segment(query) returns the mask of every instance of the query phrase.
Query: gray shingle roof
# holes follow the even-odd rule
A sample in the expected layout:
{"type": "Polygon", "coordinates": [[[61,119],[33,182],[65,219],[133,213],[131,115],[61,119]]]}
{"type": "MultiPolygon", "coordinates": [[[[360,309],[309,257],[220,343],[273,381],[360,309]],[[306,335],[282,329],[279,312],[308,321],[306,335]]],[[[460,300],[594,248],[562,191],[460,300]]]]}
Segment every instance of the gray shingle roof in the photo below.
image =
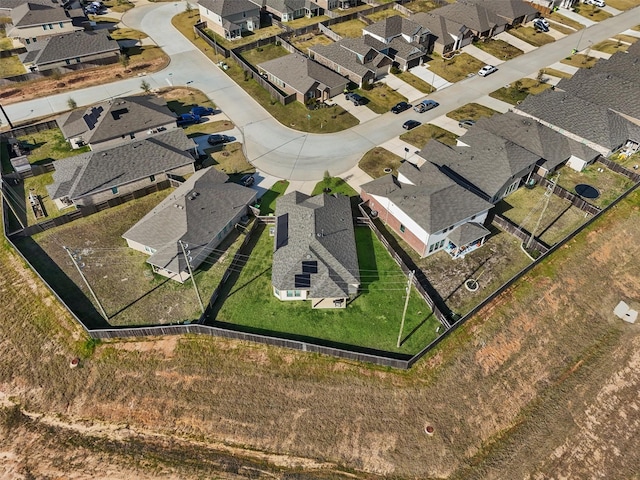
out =
{"type": "MultiPolygon", "coordinates": [[[[616,77],[624,79],[631,82],[640,83],[640,47],[637,55],[623,52],[617,52],[605,61],[598,60],[590,70],[594,73],[608,73],[612,74],[616,77]]],[[[637,42],[633,45],[639,45],[640,42],[637,42]]]]}
{"type": "Polygon", "coordinates": [[[452,45],[456,42],[452,36],[461,37],[466,29],[464,25],[453,21],[439,15],[436,15],[430,12],[420,12],[411,16],[412,20],[428,29],[436,39],[436,43],[446,46],[448,45],[452,45]]]}
{"type": "Polygon", "coordinates": [[[472,0],[473,2],[478,4],[497,15],[510,20],[510,21],[523,16],[527,16],[535,14],[538,11],[529,3],[522,0],[472,0]]]}
{"type": "MultiPolygon", "coordinates": [[[[607,107],[613,110],[640,120],[640,86],[638,82],[625,80],[614,73],[603,73],[595,72],[590,69],[580,69],[570,78],[561,80],[556,88],[567,92],[575,96],[596,104],[607,107]]],[[[640,71],[640,65],[635,69],[640,71]]]]}
{"type": "MultiPolygon", "coordinates": [[[[390,58],[383,54],[377,53],[376,49],[368,44],[365,39],[368,38],[376,40],[369,36],[352,39],[346,38],[334,43],[327,45],[315,45],[309,48],[310,51],[318,54],[345,68],[350,70],[358,75],[363,76],[370,72],[375,73],[375,69],[386,61],[391,62],[390,58]],[[363,63],[360,59],[373,54],[373,59],[369,62],[363,63]]],[[[385,48],[384,44],[377,42],[383,48],[385,48]]]]}
{"type": "Polygon", "coordinates": [[[182,129],[175,129],[102,151],[93,151],[56,161],[53,176],[53,184],[46,186],[52,200],[66,196],[73,200],[131,182],[194,162],[193,157],[186,151],[195,146],[195,142],[187,138],[182,129]]]}
{"type": "Polygon", "coordinates": [[[317,262],[317,272],[310,275],[309,298],[318,298],[344,297],[357,292],[360,281],[356,244],[349,197],[341,195],[331,195],[323,194],[312,197],[299,192],[293,192],[276,199],[276,242],[272,270],[272,282],[275,288],[282,290],[306,289],[295,286],[295,275],[302,274],[302,262],[317,262]]]}
{"type": "Polygon", "coordinates": [[[517,178],[522,176],[522,172],[532,167],[541,157],[510,141],[477,128],[475,131],[469,130],[460,140],[470,146],[449,147],[436,141],[429,141],[420,152],[420,156],[432,162],[453,172],[462,179],[485,194],[489,198],[493,198],[505,185],[509,184],[517,178]]]}
{"type": "Polygon", "coordinates": [[[278,78],[299,92],[305,93],[310,90],[317,84],[331,88],[338,88],[347,84],[347,80],[345,78],[322,65],[299,54],[291,54],[259,64],[258,67],[278,78]]]}
{"type": "Polygon", "coordinates": [[[561,134],[529,117],[521,116],[511,112],[500,115],[495,115],[489,118],[483,116],[470,130],[481,129],[516,143],[544,160],[543,166],[551,171],[574,155],[588,162],[596,158],[599,153],[583,144],[561,134]]]}
{"type": "Polygon", "coordinates": [[[482,225],[475,222],[468,222],[457,227],[447,235],[448,239],[458,247],[467,245],[472,242],[476,241],[492,233],[482,225]]]}
{"type": "MultiPolygon", "coordinates": [[[[188,271],[179,241],[183,242],[193,259],[205,247],[242,211],[256,198],[256,191],[234,183],[227,182],[229,176],[211,167],[197,172],[121,236],[156,250],[146,262],[175,273],[188,271]]],[[[196,269],[198,265],[192,262],[191,266],[196,269]]]]}
{"type": "Polygon", "coordinates": [[[11,12],[12,24],[16,27],[24,27],[28,26],[70,21],[70,17],[65,9],[58,5],[52,4],[46,4],[38,2],[26,2],[14,8],[11,12]]]}
{"type": "Polygon", "coordinates": [[[431,11],[432,14],[442,16],[454,22],[462,24],[471,29],[480,33],[491,29],[496,26],[505,25],[507,21],[488,10],[481,5],[461,2],[449,4],[431,11]]]}
{"type": "Polygon", "coordinates": [[[109,36],[108,32],[99,30],[100,31],[81,31],[65,34],[52,36],[33,46],[38,46],[38,53],[33,61],[35,65],[43,66],[52,63],[63,61],[69,59],[82,58],[88,56],[111,52],[119,52],[120,49],[118,43],[109,36]]]}
{"type": "Polygon", "coordinates": [[[76,137],[81,135],[85,143],[99,142],[147,129],[153,129],[176,120],[175,114],[169,110],[164,100],[153,95],[142,95],[138,96],[123,97],[76,109],[58,117],[57,122],[66,139],[76,137]]]}
{"type": "Polygon", "coordinates": [[[224,18],[225,17],[235,15],[244,12],[254,11],[260,8],[257,4],[247,0],[199,0],[199,4],[216,14],[224,18]]]}
{"type": "Polygon", "coordinates": [[[391,37],[398,36],[402,34],[412,37],[420,32],[423,28],[420,24],[399,15],[393,15],[363,28],[367,32],[371,33],[386,39],[391,37]]]}
{"type": "Polygon", "coordinates": [[[427,232],[431,234],[438,232],[468,218],[482,213],[494,206],[472,192],[460,186],[439,170],[436,165],[426,162],[419,168],[412,164],[405,162],[397,171],[411,183],[403,183],[390,174],[360,186],[364,192],[388,198],[427,232]]]}
{"type": "Polygon", "coordinates": [[[604,147],[609,150],[613,150],[621,146],[628,140],[640,141],[640,127],[605,106],[598,105],[564,92],[548,90],[537,95],[530,95],[518,106],[519,110],[604,147]]]}

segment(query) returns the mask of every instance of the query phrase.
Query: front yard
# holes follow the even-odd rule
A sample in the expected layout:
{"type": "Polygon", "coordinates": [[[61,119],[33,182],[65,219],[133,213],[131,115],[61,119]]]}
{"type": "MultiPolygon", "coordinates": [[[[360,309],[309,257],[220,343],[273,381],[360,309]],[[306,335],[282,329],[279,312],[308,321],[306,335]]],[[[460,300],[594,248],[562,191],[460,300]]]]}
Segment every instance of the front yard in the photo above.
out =
{"type": "Polygon", "coordinates": [[[70,144],[66,141],[59,127],[25,135],[17,138],[21,143],[29,148],[30,152],[28,156],[29,163],[33,165],[40,165],[45,164],[68,157],[73,156],[90,151],[90,147],[86,146],[76,149],[71,148],[70,144]]]}
{"type": "Polygon", "coordinates": [[[464,79],[473,74],[475,75],[484,63],[468,54],[463,52],[449,59],[433,54],[433,59],[428,62],[430,71],[450,82],[454,83],[464,79]]]}
{"type": "Polygon", "coordinates": [[[506,61],[523,54],[523,51],[502,40],[496,39],[492,39],[485,41],[481,41],[474,43],[475,46],[495,57],[506,61]]]}
{"type": "Polygon", "coordinates": [[[390,88],[386,83],[376,82],[370,90],[360,89],[354,90],[360,95],[368,100],[366,106],[376,113],[381,114],[387,113],[396,103],[403,101],[407,101],[407,98],[390,88]]]}
{"type": "Polygon", "coordinates": [[[490,117],[498,113],[498,112],[488,107],[475,103],[471,103],[462,106],[455,110],[451,111],[446,114],[448,117],[458,121],[462,120],[469,119],[476,121],[482,117],[490,117]]]}
{"type": "Polygon", "coordinates": [[[269,228],[259,227],[251,241],[252,249],[246,263],[240,272],[233,273],[222,292],[216,310],[216,320],[206,322],[213,325],[227,326],[231,324],[252,332],[291,337],[304,337],[311,341],[317,340],[323,343],[349,345],[410,354],[418,351],[438,336],[436,329],[440,324],[431,314],[429,307],[413,288],[410,296],[403,336],[404,342],[399,350],[396,346],[405,298],[406,278],[394,261],[370,230],[365,227],[356,227],[356,235],[361,282],[361,294],[344,309],[312,309],[309,301],[294,301],[282,302],[273,296],[271,281],[271,269],[273,250],[273,237],[269,237],[269,228]]]}
{"type": "Polygon", "coordinates": [[[400,139],[405,141],[421,150],[431,139],[439,140],[442,143],[452,146],[456,144],[457,136],[451,132],[435,125],[427,124],[423,124],[401,135],[400,139]]]}
{"type": "Polygon", "coordinates": [[[526,26],[519,26],[509,30],[508,33],[519,39],[524,41],[534,46],[539,47],[555,41],[551,35],[541,32],[539,32],[532,27],[526,26]]]}
{"type": "Polygon", "coordinates": [[[397,170],[400,166],[403,160],[403,158],[381,147],[375,147],[366,153],[359,162],[358,166],[366,173],[375,179],[383,176],[389,173],[397,174],[397,170]],[[384,169],[390,169],[392,172],[385,172],[384,169]]]}
{"type": "MultiPolygon", "coordinates": [[[[107,313],[111,325],[136,325],[167,324],[194,320],[200,317],[200,311],[191,282],[179,283],[153,273],[150,266],[146,263],[147,255],[129,248],[120,236],[173,190],[169,189],[122,205],[18,241],[18,247],[46,280],[53,286],[69,306],[89,325],[105,325],[86,287],[62,246],[68,247],[76,254],[76,258],[85,276],[107,313]]],[[[220,280],[226,266],[242,241],[243,235],[235,231],[195,272],[194,276],[205,305],[220,280]]]]}
{"type": "Polygon", "coordinates": [[[492,97],[511,104],[516,105],[525,99],[529,94],[537,94],[552,87],[551,85],[544,82],[529,78],[522,78],[507,86],[501,88],[489,94],[492,97]]]}

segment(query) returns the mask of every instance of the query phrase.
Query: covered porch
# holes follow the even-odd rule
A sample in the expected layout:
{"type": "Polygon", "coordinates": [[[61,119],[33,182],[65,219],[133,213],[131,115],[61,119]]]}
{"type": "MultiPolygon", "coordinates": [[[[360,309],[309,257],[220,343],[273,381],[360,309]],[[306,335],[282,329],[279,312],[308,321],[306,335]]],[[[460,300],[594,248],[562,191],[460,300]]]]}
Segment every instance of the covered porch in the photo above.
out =
{"type": "Polygon", "coordinates": [[[444,249],[453,259],[462,258],[467,254],[479,248],[484,244],[486,237],[490,234],[489,230],[479,223],[469,222],[458,227],[451,232],[448,236],[448,242],[444,249]]]}

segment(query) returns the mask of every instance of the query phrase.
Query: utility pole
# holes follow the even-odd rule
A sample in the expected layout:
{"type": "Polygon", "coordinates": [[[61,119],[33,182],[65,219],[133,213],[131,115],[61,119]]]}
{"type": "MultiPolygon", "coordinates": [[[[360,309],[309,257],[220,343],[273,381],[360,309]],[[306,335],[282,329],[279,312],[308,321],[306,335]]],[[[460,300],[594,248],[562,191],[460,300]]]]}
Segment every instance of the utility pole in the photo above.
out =
{"type": "Polygon", "coordinates": [[[104,319],[108,322],[108,317],[102,305],[99,301],[96,295],[82,271],[75,258],[73,254],[69,248],[63,245],[64,250],[68,253],[73,263],[86,285],[89,291],[93,297],[104,319]]]}
{"type": "Polygon", "coordinates": [[[412,270],[409,275],[408,279],[408,283],[406,289],[406,295],[401,324],[397,342],[397,348],[400,348],[401,344],[402,334],[404,326],[406,314],[407,309],[410,295],[412,282],[414,275],[414,271],[412,270]]]}
{"type": "Polygon", "coordinates": [[[194,278],[190,262],[185,250],[183,242],[179,240],[180,245],[187,265],[188,271],[192,281],[196,294],[201,311],[204,315],[205,310],[194,278]]]}
{"type": "Polygon", "coordinates": [[[534,238],[536,232],[540,224],[544,214],[548,206],[550,199],[552,196],[556,185],[559,178],[559,174],[551,180],[550,184],[548,184],[547,189],[544,195],[546,198],[541,212],[536,224],[526,245],[526,248],[529,249],[534,238]]]}

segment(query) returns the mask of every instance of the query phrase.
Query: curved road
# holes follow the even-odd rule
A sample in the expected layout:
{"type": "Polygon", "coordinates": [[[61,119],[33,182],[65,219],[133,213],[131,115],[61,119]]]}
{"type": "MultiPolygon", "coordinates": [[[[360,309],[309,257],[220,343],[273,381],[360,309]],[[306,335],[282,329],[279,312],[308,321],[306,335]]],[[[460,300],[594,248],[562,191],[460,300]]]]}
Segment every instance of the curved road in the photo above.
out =
{"type": "Polygon", "coordinates": [[[477,77],[468,78],[429,96],[441,104],[437,109],[419,115],[410,110],[399,115],[386,114],[342,132],[330,134],[308,134],[290,129],[277,121],[171,25],[171,17],[185,10],[185,2],[142,5],[128,11],[123,17],[123,23],[148,34],[172,59],[167,69],[144,77],[124,80],[39,99],[9,105],[4,108],[12,120],[20,121],[66,110],[68,98],[72,97],[78,105],[86,105],[110,98],[140,92],[141,81],[145,79],[155,88],[170,85],[189,85],[202,91],[222,109],[243,133],[246,154],[250,162],[259,170],[276,177],[292,180],[320,180],[326,170],[335,177],[351,169],[366,151],[403,133],[401,124],[409,118],[418,118],[424,123],[457,108],[568,56],[573,48],[584,49],[590,42],[594,44],[638,24],[640,16],[640,6],[501,64],[498,71],[487,78],[477,77]]]}

